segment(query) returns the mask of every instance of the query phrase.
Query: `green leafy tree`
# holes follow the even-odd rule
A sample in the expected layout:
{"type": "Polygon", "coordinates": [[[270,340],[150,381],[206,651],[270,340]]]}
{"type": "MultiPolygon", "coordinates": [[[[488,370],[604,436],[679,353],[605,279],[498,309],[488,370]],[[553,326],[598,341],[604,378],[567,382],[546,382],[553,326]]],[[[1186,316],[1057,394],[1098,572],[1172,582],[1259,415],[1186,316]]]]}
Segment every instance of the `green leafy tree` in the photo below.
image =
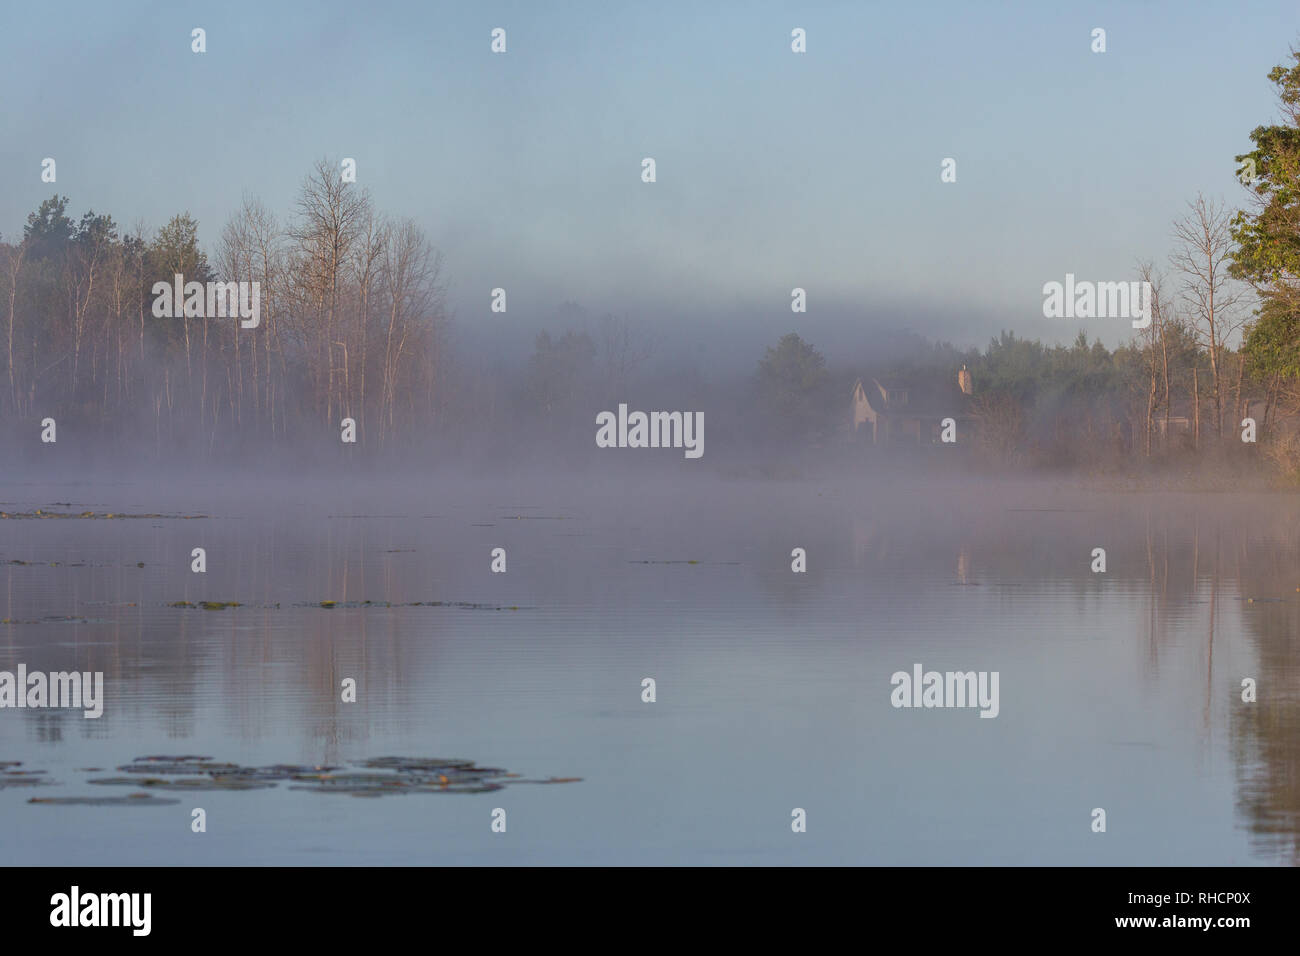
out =
{"type": "Polygon", "coordinates": [[[1237,157],[1242,177],[1253,195],[1253,208],[1239,212],[1233,220],[1233,238],[1238,246],[1233,258],[1231,275],[1249,281],[1264,298],[1280,299],[1292,307],[1300,306],[1300,51],[1292,49],[1292,66],[1278,65],[1267,76],[1275,87],[1284,118],[1281,124],[1258,127],[1249,135],[1256,149],[1237,157]]]}
{"type": "Polygon", "coordinates": [[[29,214],[24,229],[24,237],[28,244],[28,255],[33,260],[41,260],[63,252],[76,231],[73,221],[66,214],[69,198],[56,195],[40,204],[37,211],[29,214]]]}
{"type": "Polygon", "coordinates": [[[1268,379],[1277,376],[1284,378],[1300,378],[1300,311],[1290,308],[1281,299],[1268,299],[1263,303],[1256,320],[1248,327],[1243,345],[1247,363],[1246,368],[1253,376],[1268,379]]]}
{"type": "Polygon", "coordinates": [[[835,423],[834,412],[828,405],[830,380],[824,356],[794,333],[789,333],[782,338],[776,346],[768,348],[758,367],[758,386],[760,399],[769,415],[776,431],[787,437],[802,434],[813,438],[824,433],[835,423]]]}
{"type": "Polygon", "coordinates": [[[182,274],[186,283],[191,281],[206,282],[213,277],[205,254],[198,246],[198,222],[186,211],[175,216],[159,230],[150,246],[149,253],[150,274],[153,281],[172,281],[175,274],[182,274]]]}
{"type": "MultiPolygon", "coordinates": [[[[176,274],[183,275],[183,283],[196,282],[206,283],[213,278],[205,253],[198,246],[198,222],[186,211],[175,216],[159,230],[149,247],[146,256],[150,287],[157,281],[172,283],[176,274]]],[[[173,303],[179,317],[154,319],[155,334],[172,347],[184,349],[187,373],[193,377],[193,355],[195,348],[191,333],[197,321],[181,314],[181,303],[173,303]]]]}
{"type": "Polygon", "coordinates": [[[992,340],[984,354],[972,363],[972,374],[977,393],[992,392],[1010,396],[1020,403],[1032,402],[1040,390],[1047,375],[1045,350],[1041,343],[1015,337],[1015,333],[1003,330],[999,337],[992,340]]]}

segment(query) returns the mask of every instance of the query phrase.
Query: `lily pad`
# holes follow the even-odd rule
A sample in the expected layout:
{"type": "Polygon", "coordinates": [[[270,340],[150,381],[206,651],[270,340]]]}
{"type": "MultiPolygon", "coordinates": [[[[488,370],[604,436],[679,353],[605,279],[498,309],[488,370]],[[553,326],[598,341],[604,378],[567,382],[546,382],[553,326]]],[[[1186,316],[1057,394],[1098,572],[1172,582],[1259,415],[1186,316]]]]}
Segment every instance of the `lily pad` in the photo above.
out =
{"type": "Polygon", "coordinates": [[[30,771],[14,770],[11,769],[0,771],[0,790],[9,787],[50,785],[54,783],[45,776],[46,772],[42,770],[30,771]]]}
{"type": "Polygon", "coordinates": [[[31,798],[26,802],[37,804],[105,806],[143,806],[174,805],[180,803],[179,799],[158,797],[147,793],[137,793],[122,797],[65,797],[31,798]]]}
{"type": "Polygon", "coordinates": [[[478,793],[489,792],[504,789],[504,784],[488,782],[465,781],[467,782],[452,782],[441,784],[427,783],[415,788],[415,792],[430,793],[478,793]]]}
{"type": "Polygon", "coordinates": [[[191,775],[237,773],[240,768],[234,764],[206,762],[182,762],[169,763],[159,762],[141,765],[131,764],[119,766],[117,770],[128,773],[183,776],[191,775]]]}
{"type": "Polygon", "coordinates": [[[275,783],[256,780],[240,776],[223,776],[218,775],[209,777],[190,777],[170,779],[157,777],[131,778],[115,777],[89,779],[87,783],[101,785],[116,785],[141,786],[153,789],[180,791],[209,791],[266,789],[276,787],[275,783]]]}
{"type": "MultiPolygon", "coordinates": [[[[173,754],[141,756],[117,768],[123,775],[91,778],[85,782],[99,786],[121,786],[153,791],[194,792],[260,790],[276,788],[278,780],[291,783],[288,789],[369,797],[410,793],[484,793],[499,790],[512,783],[549,784],[579,782],[582,778],[560,777],[528,779],[499,767],[480,767],[462,758],[383,756],[352,762],[363,769],[342,771],[340,767],[327,765],[278,764],[253,768],[215,760],[209,755],[173,754]]],[[[39,786],[53,783],[43,770],[19,770],[20,761],[0,761],[0,790],[7,786],[39,786]]],[[[136,793],[120,798],[66,798],[39,801],[94,805],[123,805],[147,800],[149,793],[136,793]]],[[[103,772],[98,768],[82,768],[84,772],[103,772]]]]}
{"type": "Polygon", "coordinates": [[[298,781],[308,781],[323,787],[399,787],[410,786],[411,782],[395,774],[335,773],[294,774],[291,779],[298,781]]]}
{"type": "Polygon", "coordinates": [[[212,761],[214,757],[202,755],[154,755],[134,758],[136,763],[140,763],[149,761],[166,762],[199,761],[212,761]]]}
{"type": "Polygon", "coordinates": [[[266,767],[243,767],[222,776],[227,776],[255,780],[287,780],[292,779],[296,776],[323,773],[330,773],[341,768],[333,766],[289,765],[278,764],[266,767]]]}
{"type": "Polygon", "coordinates": [[[435,772],[453,768],[467,768],[473,766],[474,761],[457,758],[420,758],[387,756],[385,757],[371,758],[358,764],[365,767],[390,769],[400,771],[422,771],[435,772]]]}

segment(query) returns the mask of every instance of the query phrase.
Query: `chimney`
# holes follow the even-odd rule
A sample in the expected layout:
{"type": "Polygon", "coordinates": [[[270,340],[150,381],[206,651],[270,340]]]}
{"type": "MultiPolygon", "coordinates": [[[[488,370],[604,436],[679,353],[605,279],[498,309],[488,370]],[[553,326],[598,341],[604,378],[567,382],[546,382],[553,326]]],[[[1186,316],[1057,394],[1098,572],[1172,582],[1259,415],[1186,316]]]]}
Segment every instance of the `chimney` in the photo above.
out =
{"type": "Polygon", "coordinates": [[[967,369],[964,364],[957,374],[957,380],[959,387],[963,393],[969,395],[973,394],[971,374],[967,369]]]}

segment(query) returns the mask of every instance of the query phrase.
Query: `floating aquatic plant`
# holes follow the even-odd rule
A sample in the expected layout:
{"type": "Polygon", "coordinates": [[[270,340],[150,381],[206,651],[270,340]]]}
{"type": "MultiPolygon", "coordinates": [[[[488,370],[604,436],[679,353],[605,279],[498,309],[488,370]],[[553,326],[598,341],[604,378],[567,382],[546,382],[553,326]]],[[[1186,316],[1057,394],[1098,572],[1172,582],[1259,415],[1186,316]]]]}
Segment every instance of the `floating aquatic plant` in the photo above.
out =
{"type": "Polygon", "coordinates": [[[74,513],[68,512],[52,512],[37,508],[34,512],[26,513],[12,513],[0,511],[0,519],[80,519],[84,520],[107,519],[171,519],[184,520],[205,519],[210,516],[200,514],[194,515],[177,515],[153,513],[141,514],[108,513],[98,514],[91,512],[74,513]]]}
{"type": "MultiPolygon", "coordinates": [[[[30,786],[43,786],[55,783],[45,776],[46,771],[41,770],[29,771],[9,769],[3,769],[4,765],[0,765],[0,791],[9,787],[30,786]]],[[[19,765],[16,763],[8,765],[10,768],[19,765]]]]}
{"type": "Polygon", "coordinates": [[[240,768],[236,765],[211,764],[201,765],[170,765],[160,764],[147,767],[136,768],[129,765],[116,768],[124,772],[140,774],[167,774],[183,776],[189,775],[206,776],[223,776],[237,774],[240,768]]]}
{"type": "Polygon", "coordinates": [[[504,785],[472,777],[466,778],[458,776],[454,779],[441,775],[434,777],[416,776],[401,774],[370,774],[350,773],[346,774],[331,774],[303,775],[294,779],[302,781],[289,789],[323,793],[344,793],[355,796],[378,796],[395,793],[431,792],[452,793],[487,792],[502,789],[504,785]]]}
{"type": "Polygon", "coordinates": [[[31,798],[26,802],[34,804],[67,805],[109,806],[142,806],[174,805],[180,803],[179,799],[158,797],[148,793],[137,793],[122,797],[67,797],[31,798]]]}
{"type": "MultiPolygon", "coordinates": [[[[289,789],[367,797],[412,793],[440,794],[493,792],[513,783],[552,784],[579,782],[582,778],[553,776],[545,779],[523,779],[521,775],[495,767],[480,767],[466,759],[395,756],[372,757],[353,764],[362,770],[343,770],[339,766],[282,764],[254,767],[216,761],[208,755],[148,755],[116,768],[129,776],[97,777],[85,782],[101,786],[127,786],[152,791],[194,792],[274,789],[278,780],[291,783],[289,789]]],[[[48,783],[42,772],[13,770],[19,762],[0,762],[0,790],[6,785],[40,785],[48,783]]],[[[45,800],[39,802],[113,806],[149,798],[147,791],[120,798],[69,798],[45,800]]]]}
{"type": "Polygon", "coordinates": [[[94,623],[99,624],[111,623],[104,619],[92,619],[81,617],[76,617],[53,615],[39,619],[22,620],[8,618],[0,619],[0,624],[56,624],[63,623],[86,624],[94,623]]]}
{"type": "Polygon", "coordinates": [[[367,767],[411,771],[440,771],[449,768],[468,768],[474,766],[474,761],[457,758],[419,758],[386,756],[367,759],[358,765],[367,767]]]}
{"type": "Polygon", "coordinates": [[[519,610],[520,606],[508,606],[456,601],[377,602],[371,600],[353,601],[330,600],[311,603],[300,603],[293,606],[302,608],[317,607],[328,609],[341,608],[362,608],[381,607],[388,608],[411,607],[442,607],[481,610],[519,610]]]}
{"type": "Polygon", "coordinates": [[[275,783],[252,779],[237,775],[214,775],[209,777],[191,777],[171,779],[152,777],[118,777],[89,779],[86,783],[100,785],[121,785],[147,787],[152,789],[194,791],[266,789],[276,787],[275,783]]]}

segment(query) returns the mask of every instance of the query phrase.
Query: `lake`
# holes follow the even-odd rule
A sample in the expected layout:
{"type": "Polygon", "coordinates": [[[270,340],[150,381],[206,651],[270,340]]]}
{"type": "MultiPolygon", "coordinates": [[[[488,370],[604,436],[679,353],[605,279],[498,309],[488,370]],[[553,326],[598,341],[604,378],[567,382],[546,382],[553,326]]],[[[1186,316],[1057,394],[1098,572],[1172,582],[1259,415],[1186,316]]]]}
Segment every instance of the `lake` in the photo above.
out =
{"type": "Polygon", "coordinates": [[[362,864],[915,864],[1208,865],[1293,864],[1300,860],[1300,502],[1286,494],[1158,492],[1045,481],[937,480],[895,475],[781,482],[580,473],[570,475],[254,481],[250,479],[0,483],[0,670],[104,672],[103,716],[56,708],[0,709],[0,757],[52,782],[0,788],[0,858],[9,865],[362,864]],[[124,796],[140,788],[90,784],[141,756],[202,756],[243,766],[326,765],[357,773],[369,757],[453,757],[522,775],[489,792],[396,792],[373,798],[292,789],[293,780],[250,791],[157,792],[180,802],[130,806],[34,805],[29,798],[124,796]],[[997,716],[985,720],[977,707],[894,707],[892,674],[921,671],[997,673],[997,716]],[[192,832],[192,810],[202,807],[207,832],[192,832]],[[204,548],[206,571],[191,571],[193,549],[204,548]],[[807,571],[792,572],[793,550],[803,548],[807,571]],[[496,548],[504,549],[505,573],[491,571],[496,548]]]}

